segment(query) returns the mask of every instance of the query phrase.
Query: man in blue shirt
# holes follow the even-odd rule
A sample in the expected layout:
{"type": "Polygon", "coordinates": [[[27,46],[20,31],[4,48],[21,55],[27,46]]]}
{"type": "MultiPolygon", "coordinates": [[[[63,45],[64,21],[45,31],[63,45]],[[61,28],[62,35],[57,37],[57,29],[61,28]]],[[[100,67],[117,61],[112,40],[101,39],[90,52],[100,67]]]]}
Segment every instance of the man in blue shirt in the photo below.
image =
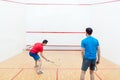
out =
{"type": "Polygon", "coordinates": [[[85,80],[85,74],[89,66],[90,72],[90,80],[94,80],[94,72],[96,64],[96,63],[99,64],[100,60],[100,52],[99,41],[95,38],[91,36],[93,31],[92,28],[88,27],[87,29],[86,27],[86,36],[88,36],[81,41],[82,55],[83,60],[81,70],[82,70],[81,73],[80,80],[85,80]]]}

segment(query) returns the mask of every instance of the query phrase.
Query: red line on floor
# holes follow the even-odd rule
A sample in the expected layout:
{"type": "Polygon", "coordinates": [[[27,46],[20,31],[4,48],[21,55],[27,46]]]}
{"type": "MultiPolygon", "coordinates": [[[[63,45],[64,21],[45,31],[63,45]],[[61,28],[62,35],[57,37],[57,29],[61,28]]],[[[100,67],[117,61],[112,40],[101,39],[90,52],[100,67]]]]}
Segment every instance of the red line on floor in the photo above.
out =
{"type": "Polygon", "coordinates": [[[11,80],[13,80],[23,71],[23,67],[15,76],[13,76],[11,80]]]}
{"type": "MultiPolygon", "coordinates": [[[[22,69],[20,68],[0,68],[1,69],[22,69]]],[[[32,68],[21,68],[24,69],[34,69],[32,68]]]]}
{"type": "Polygon", "coordinates": [[[57,67],[56,74],[56,80],[58,80],[58,69],[57,67]]]}
{"type": "Polygon", "coordinates": [[[98,80],[102,80],[102,78],[95,72],[94,71],[95,75],[100,79],[98,80]]]}

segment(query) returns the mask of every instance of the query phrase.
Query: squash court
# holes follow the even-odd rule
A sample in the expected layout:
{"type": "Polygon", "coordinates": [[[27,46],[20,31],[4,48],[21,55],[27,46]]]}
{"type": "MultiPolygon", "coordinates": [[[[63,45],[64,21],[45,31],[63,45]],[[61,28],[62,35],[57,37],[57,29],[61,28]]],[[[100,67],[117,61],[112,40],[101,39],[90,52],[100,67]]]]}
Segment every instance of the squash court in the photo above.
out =
{"type": "MultiPolygon", "coordinates": [[[[0,27],[1,25],[0,34],[0,80],[80,80],[82,60],[80,48],[80,44],[82,39],[86,37],[85,30],[86,27],[93,27],[93,36],[97,38],[100,42],[101,52],[101,57],[100,64],[98,64],[95,73],[95,80],[120,80],[120,52],[119,47],[120,43],[120,36],[118,35],[120,32],[120,0],[0,0],[0,22],[1,20],[0,27]],[[34,62],[33,58],[29,56],[29,46],[34,44],[36,42],[41,41],[44,39],[48,39],[48,44],[43,53],[48,59],[55,62],[55,63],[46,62],[42,57],[42,66],[43,74],[39,75],[35,72],[34,66],[34,62]]],[[[85,76],[85,80],[90,80],[89,69],[85,76]]]]}

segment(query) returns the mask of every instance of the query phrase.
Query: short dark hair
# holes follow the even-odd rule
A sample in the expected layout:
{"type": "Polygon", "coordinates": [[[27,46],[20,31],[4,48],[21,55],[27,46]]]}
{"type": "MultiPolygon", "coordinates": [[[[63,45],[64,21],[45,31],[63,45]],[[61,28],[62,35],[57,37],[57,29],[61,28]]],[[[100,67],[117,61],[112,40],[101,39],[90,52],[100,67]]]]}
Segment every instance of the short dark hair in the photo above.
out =
{"type": "Polygon", "coordinates": [[[47,45],[48,41],[49,40],[42,40],[44,41],[41,43],[46,43],[47,45]]]}
{"type": "Polygon", "coordinates": [[[86,27],[86,32],[90,35],[91,35],[93,31],[92,28],[88,27],[87,29],[86,27]]]}

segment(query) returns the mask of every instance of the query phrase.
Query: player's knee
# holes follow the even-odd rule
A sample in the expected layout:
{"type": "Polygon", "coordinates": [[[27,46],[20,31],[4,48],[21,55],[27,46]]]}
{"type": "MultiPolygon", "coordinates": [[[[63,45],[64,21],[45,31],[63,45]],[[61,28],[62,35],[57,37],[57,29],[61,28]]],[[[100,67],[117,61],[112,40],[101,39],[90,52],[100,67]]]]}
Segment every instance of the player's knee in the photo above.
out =
{"type": "Polygon", "coordinates": [[[94,72],[94,70],[90,70],[90,74],[91,76],[94,72]]]}

